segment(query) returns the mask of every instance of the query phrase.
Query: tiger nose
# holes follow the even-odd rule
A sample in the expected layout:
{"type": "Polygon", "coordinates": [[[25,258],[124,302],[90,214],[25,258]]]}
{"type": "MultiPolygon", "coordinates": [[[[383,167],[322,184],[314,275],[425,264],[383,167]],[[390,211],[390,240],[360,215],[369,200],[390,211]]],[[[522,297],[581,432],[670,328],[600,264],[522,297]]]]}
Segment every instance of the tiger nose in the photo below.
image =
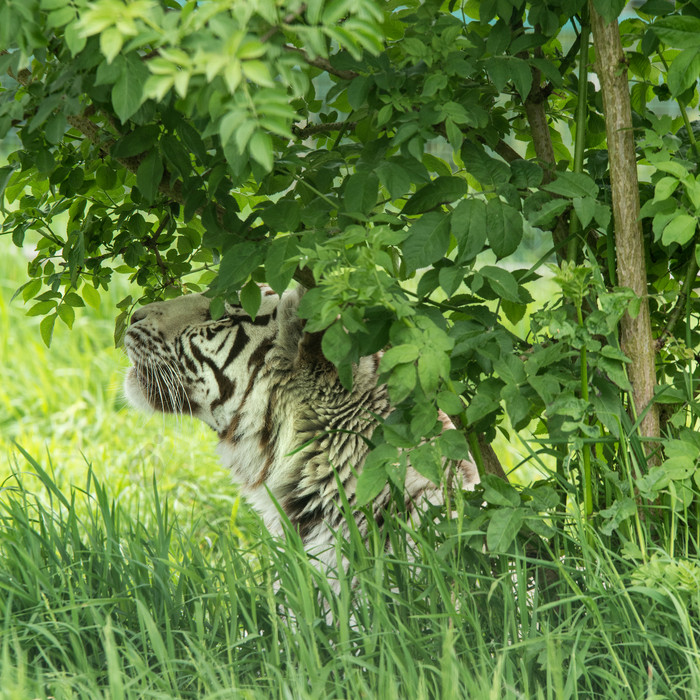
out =
{"type": "Polygon", "coordinates": [[[144,307],[143,307],[136,310],[132,315],[130,320],[130,324],[134,324],[139,321],[145,319],[148,314],[148,310],[144,307]]]}

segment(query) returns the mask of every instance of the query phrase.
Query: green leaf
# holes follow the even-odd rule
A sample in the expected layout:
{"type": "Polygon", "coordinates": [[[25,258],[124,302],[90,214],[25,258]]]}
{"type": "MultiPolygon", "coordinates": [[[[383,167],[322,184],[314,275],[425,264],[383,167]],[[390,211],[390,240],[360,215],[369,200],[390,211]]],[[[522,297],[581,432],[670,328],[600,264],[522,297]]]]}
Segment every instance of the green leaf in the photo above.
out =
{"type": "Polygon", "coordinates": [[[123,62],[123,64],[119,77],[114,84],[111,92],[112,104],[119,119],[124,123],[139,109],[143,100],[143,86],[148,76],[148,71],[140,61],[128,60],[123,62]]]}
{"type": "Polygon", "coordinates": [[[115,170],[111,167],[103,163],[97,170],[95,176],[95,181],[98,187],[103,190],[110,190],[116,185],[117,179],[115,170]]]}
{"type": "Polygon", "coordinates": [[[408,236],[402,245],[407,274],[413,272],[419,268],[426,267],[442,258],[447,251],[450,237],[450,217],[442,212],[429,212],[413,223],[408,232],[408,236]]]}
{"type": "Polygon", "coordinates": [[[379,188],[379,178],[373,173],[364,171],[355,173],[348,178],[346,182],[343,194],[346,212],[369,214],[374,207],[377,201],[379,188]]]}
{"type": "Polygon", "coordinates": [[[654,16],[670,14],[674,9],[674,4],[672,0],[647,0],[642,6],[638,8],[638,12],[654,16]]]}
{"type": "Polygon", "coordinates": [[[72,307],[84,307],[85,305],[83,300],[77,293],[73,292],[67,292],[63,300],[65,304],[67,304],[72,307]]]}
{"type": "Polygon", "coordinates": [[[212,320],[217,320],[222,317],[226,312],[226,306],[224,300],[220,297],[213,297],[210,301],[209,308],[209,312],[212,320]]]}
{"type": "Polygon", "coordinates": [[[53,300],[42,300],[33,305],[26,313],[27,316],[35,316],[44,315],[56,308],[56,302],[53,300]]]}
{"type": "Polygon", "coordinates": [[[670,177],[663,177],[656,183],[654,197],[653,201],[656,202],[662,201],[670,198],[681,182],[677,178],[668,176],[670,177]]]}
{"type": "Polygon", "coordinates": [[[44,130],[45,137],[50,144],[58,144],[63,136],[67,128],[67,120],[65,115],[59,112],[51,116],[48,120],[44,130]]]}
{"type": "Polygon", "coordinates": [[[356,493],[356,504],[361,507],[374,500],[387,483],[387,465],[398,460],[398,452],[395,446],[387,444],[381,444],[370,452],[366,459],[358,478],[356,493]]]}
{"type": "Polygon", "coordinates": [[[259,285],[252,280],[249,280],[241,290],[239,294],[239,298],[241,305],[248,315],[255,321],[261,302],[261,291],[259,285]]]}
{"type": "Polygon", "coordinates": [[[455,266],[451,266],[447,267],[444,267],[439,270],[439,282],[441,286],[448,298],[452,296],[457,290],[464,280],[465,272],[463,268],[455,266]]]}
{"type": "Polygon", "coordinates": [[[523,303],[518,303],[502,298],[501,301],[501,306],[511,324],[515,325],[521,321],[527,310],[527,305],[523,303]]]}
{"type": "Polygon", "coordinates": [[[95,288],[88,284],[84,284],[81,288],[82,297],[88,305],[94,309],[98,309],[100,305],[100,297],[99,293],[95,288]]]}
{"type": "Polygon", "coordinates": [[[228,249],[223,256],[219,268],[219,274],[216,287],[223,292],[237,290],[248,277],[261,263],[265,251],[260,245],[249,241],[245,241],[237,244],[228,249]]]}
{"type": "Polygon", "coordinates": [[[256,131],[253,135],[248,145],[249,152],[252,158],[264,168],[266,172],[272,171],[273,165],[273,147],[272,140],[268,134],[262,131],[256,131]]]}
{"type": "MultiPolygon", "coordinates": [[[[698,37],[700,33],[700,18],[689,15],[675,15],[670,17],[665,17],[654,22],[650,28],[659,38],[664,43],[670,47],[685,49],[698,49],[698,37]]],[[[597,0],[597,4],[605,1],[603,0],[597,0]]]]}
{"type": "Polygon", "coordinates": [[[573,206],[582,228],[586,228],[595,215],[597,203],[595,199],[588,197],[575,197],[573,200],[573,206]]]}
{"type": "Polygon", "coordinates": [[[650,160],[655,167],[660,171],[667,172],[679,179],[683,180],[690,174],[687,168],[681,162],[670,160],[661,160],[664,156],[668,157],[668,153],[663,156],[654,158],[650,158],[650,160]]]}
{"type": "Polygon", "coordinates": [[[600,226],[605,230],[607,228],[612,217],[612,212],[610,206],[596,201],[595,214],[595,219],[600,226]]]}
{"type": "Polygon", "coordinates": [[[72,56],[75,56],[84,49],[87,42],[87,38],[79,29],[79,22],[73,22],[65,28],[64,34],[64,38],[72,56]]]}
{"type": "Polygon", "coordinates": [[[514,186],[520,189],[532,187],[537,187],[542,183],[543,175],[543,169],[538,165],[530,161],[522,159],[517,159],[510,164],[511,173],[511,181],[514,186]]]}
{"type": "Polygon", "coordinates": [[[416,386],[417,377],[416,366],[412,363],[406,363],[395,366],[387,382],[387,387],[391,401],[395,404],[399,404],[411,394],[416,386]]]}
{"type": "Polygon", "coordinates": [[[402,213],[406,215],[412,215],[431,210],[445,203],[450,203],[462,198],[468,191],[467,181],[462,178],[450,176],[440,176],[417,191],[405,204],[402,213]]]}
{"type": "Polygon", "coordinates": [[[440,484],[442,476],[443,470],[442,458],[440,452],[435,445],[429,444],[424,444],[417,447],[410,452],[409,458],[411,466],[417,471],[435,484],[440,484]]]}
{"type": "Polygon", "coordinates": [[[673,60],[669,68],[667,76],[668,86],[672,95],[677,96],[695,84],[700,74],[700,47],[695,47],[681,51],[673,60]]]}
{"type": "Polygon", "coordinates": [[[497,197],[488,202],[486,210],[486,226],[488,242],[495,255],[500,259],[512,254],[519,246],[523,233],[523,223],[521,214],[511,206],[503,202],[497,197]]]}
{"type": "Polygon", "coordinates": [[[371,77],[359,75],[351,81],[347,89],[347,98],[350,105],[354,110],[358,110],[364,107],[366,102],[369,91],[373,83],[371,77]]]}
{"type": "Polygon", "coordinates": [[[605,520],[601,527],[601,531],[604,535],[608,536],[619,527],[621,523],[636,514],[637,510],[637,506],[635,500],[630,497],[624,497],[617,500],[608,508],[601,510],[600,514],[605,520]]]}
{"type": "Polygon", "coordinates": [[[154,148],[146,157],[139,166],[136,174],[137,184],[140,191],[146,201],[150,203],[154,201],[163,177],[164,169],[162,161],[159,152],[154,148]]]}
{"type": "Polygon", "coordinates": [[[403,167],[390,159],[380,163],[376,171],[382,186],[388,190],[389,194],[392,199],[397,199],[405,194],[410,188],[412,181],[411,174],[403,167]]]}
{"type": "Polygon", "coordinates": [[[543,538],[548,539],[552,538],[557,532],[557,530],[539,515],[534,514],[526,519],[526,525],[536,534],[543,538]]]}
{"type": "MultiPolygon", "coordinates": [[[[115,320],[115,324],[113,336],[115,348],[123,345],[123,339],[127,328],[127,324],[129,316],[129,308],[124,308],[118,315],[115,320]]],[[[130,300],[130,297],[126,298],[130,300]]]]}
{"type": "Polygon", "coordinates": [[[663,245],[669,245],[674,242],[682,246],[693,238],[695,234],[697,226],[697,221],[696,217],[686,214],[679,214],[670,220],[663,230],[662,241],[663,245]]]}
{"type": "Polygon", "coordinates": [[[501,508],[494,511],[490,519],[487,531],[486,541],[488,550],[492,552],[506,552],[518,534],[525,519],[525,511],[521,508],[501,508]]]}
{"type": "Polygon", "coordinates": [[[265,260],[265,277],[267,282],[274,291],[281,295],[287,288],[296,270],[298,249],[296,237],[292,236],[282,236],[270,242],[265,260]]]}
{"type": "Polygon", "coordinates": [[[512,425],[515,430],[521,430],[525,428],[529,422],[530,402],[523,396],[519,387],[511,384],[504,387],[501,393],[510,420],[512,425]]]}
{"type": "Polygon", "coordinates": [[[11,166],[4,166],[0,168],[0,203],[1,205],[4,196],[5,190],[15,169],[11,166]]]}
{"type": "MultiPolygon", "coordinates": [[[[469,453],[465,436],[461,431],[454,429],[450,429],[443,432],[437,440],[441,453],[445,458],[454,460],[469,459],[469,453]]],[[[447,392],[441,392],[441,396],[447,392]]],[[[457,399],[460,405],[461,407],[461,401],[457,399]]],[[[455,414],[460,411],[454,411],[455,414]]]]}
{"type": "Polygon", "coordinates": [[[50,12],[49,11],[47,18],[47,27],[50,28],[62,27],[75,18],[75,10],[70,7],[64,7],[50,12]]]}
{"type": "Polygon", "coordinates": [[[465,141],[461,150],[461,156],[467,172],[477,179],[484,188],[489,187],[497,188],[506,183],[511,178],[511,170],[507,164],[487,154],[482,146],[473,143],[469,141],[465,141]]]}
{"type": "Polygon", "coordinates": [[[445,121],[445,128],[449,143],[455,152],[459,152],[464,140],[464,135],[459,127],[448,117],[445,121]]]}
{"type": "Polygon", "coordinates": [[[123,45],[124,38],[121,32],[115,27],[109,27],[100,33],[100,50],[107,60],[110,64],[119,53],[123,45]]]}
{"type": "Polygon", "coordinates": [[[528,219],[531,225],[538,227],[544,227],[550,225],[554,219],[566,210],[569,205],[566,199],[553,199],[546,202],[539,208],[528,212],[528,219]]]}
{"type": "Polygon", "coordinates": [[[494,56],[485,60],[486,69],[491,79],[498,90],[502,92],[507,82],[512,81],[522,100],[525,100],[529,94],[532,86],[532,72],[527,62],[522,59],[512,56],[494,56]]]}
{"type": "Polygon", "coordinates": [[[112,146],[110,154],[114,159],[131,157],[149,150],[154,145],[158,138],[161,129],[156,125],[147,125],[138,127],[131,132],[120,139],[112,146]]]}
{"type": "Polygon", "coordinates": [[[627,3],[627,0],[593,0],[593,4],[596,10],[604,20],[607,25],[618,17],[627,3]]]}
{"type": "Polygon", "coordinates": [[[485,66],[489,77],[498,91],[502,92],[509,79],[508,61],[507,61],[506,57],[498,56],[490,57],[485,60],[485,66]]]}
{"type": "Polygon", "coordinates": [[[268,65],[259,60],[246,60],[241,63],[242,71],[246,78],[263,87],[275,88],[276,84],[272,78],[268,65]]]}
{"type": "Polygon", "coordinates": [[[418,375],[421,386],[428,397],[431,396],[436,392],[440,376],[445,379],[449,378],[450,362],[448,354],[434,350],[423,349],[418,361],[418,375]]]}
{"type": "Polygon", "coordinates": [[[485,474],[481,483],[484,490],[484,500],[488,503],[496,506],[515,507],[519,506],[521,501],[520,496],[513,486],[497,476],[490,474],[485,474]]]}
{"type": "Polygon", "coordinates": [[[260,210],[260,216],[265,224],[275,233],[292,232],[296,230],[301,220],[301,207],[299,203],[292,199],[284,198],[260,210]]]}
{"type": "Polygon", "coordinates": [[[26,283],[13,295],[12,299],[14,299],[21,290],[22,296],[25,303],[36,296],[42,286],[42,282],[41,279],[33,279],[26,283]]]}
{"type": "Polygon", "coordinates": [[[69,329],[71,329],[75,320],[75,313],[74,308],[68,305],[62,304],[57,309],[57,314],[69,329]]]}
{"type": "Polygon", "coordinates": [[[418,346],[411,344],[402,344],[391,348],[385,352],[380,361],[379,370],[383,373],[389,371],[399,364],[412,363],[418,359],[420,352],[418,346]]]}
{"type": "Polygon", "coordinates": [[[482,251],[486,242],[487,234],[486,211],[487,204],[482,199],[467,199],[460,202],[454,210],[451,217],[451,231],[457,241],[459,253],[456,262],[461,263],[471,262],[482,251]]]}
{"type": "Polygon", "coordinates": [[[597,199],[598,195],[598,187],[593,179],[588,175],[583,173],[567,172],[560,172],[554,181],[543,186],[543,189],[569,198],[580,197],[589,197],[597,199]]]}
{"type": "Polygon", "coordinates": [[[352,342],[348,334],[340,321],[335,321],[324,333],[322,341],[322,350],[325,357],[331,362],[336,365],[340,365],[348,355],[352,349],[352,342]]]}
{"type": "Polygon", "coordinates": [[[40,323],[40,332],[42,340],[47,347],[50,347],[57,315],[58,314],[52,314],[52,315],[44,317],[40,323]]]}
{"type": "Polygon", "coordinates": [[[484,265],[479,271],[489,282],[494,292],[500,297],[516,303],[520,301],[520,294],[517,281],[511,272],[501,267],[497,267],[494,265],[484,265]]]}
{"type": "Polygon", "coordinates": [[[437,411],[432,403],[425,401],[419,401],[412,406],[411,410],[410,431],[414,438],[417,440],[426,435],[433,434],[437,419],[437,411]]]}

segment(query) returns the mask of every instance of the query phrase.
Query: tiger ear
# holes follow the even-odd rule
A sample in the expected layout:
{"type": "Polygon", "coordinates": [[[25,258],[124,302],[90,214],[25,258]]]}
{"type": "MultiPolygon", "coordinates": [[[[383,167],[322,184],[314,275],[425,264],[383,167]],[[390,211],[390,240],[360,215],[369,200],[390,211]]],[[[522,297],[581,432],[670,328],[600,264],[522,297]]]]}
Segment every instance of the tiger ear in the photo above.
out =
{"type": "Polygon", "coordinates": [[[302,331],[302,335],[299,339],[297,361],[301,364],[311,365],[328,369],[334,368],[333,364],[325,358],[322,349],[322,342],[325,331],[311,332],[302,331]]]}

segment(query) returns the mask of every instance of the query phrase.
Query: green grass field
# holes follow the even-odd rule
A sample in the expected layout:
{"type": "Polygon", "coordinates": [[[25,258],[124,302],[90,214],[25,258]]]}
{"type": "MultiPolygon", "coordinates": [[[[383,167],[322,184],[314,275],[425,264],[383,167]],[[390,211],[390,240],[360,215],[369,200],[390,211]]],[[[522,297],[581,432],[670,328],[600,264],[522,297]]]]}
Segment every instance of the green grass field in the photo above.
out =
{"type": "Polygon", "coordinates": [[[285,541],[270,539],[240,501],[214,453],[214,437],[194,422],[139,415],[125,408],[120,389],[126,360],[112,345],[114,299],[105,295],[99,311],[84,310],[72,331],[58,327],[50,351],[42,345],[37,324],[10,295],[24,280],[24,261],[14,250],[0,258],[0,475],[0,698],[105,698],[514,698],[696,698],[700,696],[700,569],[692,560],[673,557],[649,538],[645,564],[624,556],[574,517],[572,528],[550,541],[519,542],[509,555],[486,555],[477,522],[481,500],[456,502],[457,517],[424,522],[406,538],[407,526],[387,524],[392,553],[386,553],[376,532],[366,548],[356,533],[336,548],[350,562],[347,573],[340,569],[335,587],[311,563],[292,532],[285,541]]]}
{"type": "Polygon", "coordinates": [[[123,398],[122,384],[128,361],[121,349],[114,349],[113,336],[116,301],[126,293],[126,282],[103,294],[99,309],[81,308],[72,331],[58,322],[51,348],[44,346],[39,333],[39,318],[28,317],[21,298],[10,301],[15,291],[26,279],[26,263],[20,251],[6,245],[6,253],[0,260],[0,449],[3,455],[0,477],[7,478],[11,470],[22,469],[14,443],[18,444],[44,463],[52,465],[52,473],[60,484],[84,484],[89,466],[120,503],[137,501],[144,490],[148,490],[155,473],[161,490],[177,508],[196,508],[204,497],[212,504],[220,501],[229,511],[236,494],[215,454],[211,432],[198,422],[157,415],[148,416],[132,411],[123,398]]]}

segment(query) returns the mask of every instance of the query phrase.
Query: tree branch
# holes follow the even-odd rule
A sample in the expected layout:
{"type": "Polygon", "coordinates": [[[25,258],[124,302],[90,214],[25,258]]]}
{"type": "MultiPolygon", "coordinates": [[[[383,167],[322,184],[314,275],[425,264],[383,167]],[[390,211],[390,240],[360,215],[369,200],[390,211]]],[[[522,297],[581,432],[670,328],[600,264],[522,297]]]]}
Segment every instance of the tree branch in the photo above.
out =
{"type": "MultiPolygon", "coordinates": [[[[533,66],[532,71],[533,80],[531,89],[524,104],[526,114],[531,131],[535,152],[538,160],[543,168],[543,185],[551,182],[554,178],[556,161],[545,107],[550,91],[541,87],[541,71],[533,66]]],[[[565,214],[558,217],[552,231],[553,242],[557,251],[561,251],[569,235],[565,214]]],[[[557,257],[561,259],[559,252],[557,257]]]]}
{"type": "Polygon", "coordinates": [[[671,311],[664,329],[655,342],[655,348],[657,351],[663,348],[669,335],[670,335],[679,319],[695,283],[698,267],[695,255],[691,256],[686,272],[686,275],[678,297],[671,311]]]}
{"type": "Polygon", "coordinates": [[[533,80],[532,87],[524,104],[526,114],[531,130],[534,148],[538,159],[544,170],[543,183],[547,184],[554,178],[555,162],[555,156],[547,119],[545,107],[547,99],[547,93],[541,88],[541,73],[539,69],[532,67],[532,74],[533,80]]]}
{"type": "Polygon", "coordinates": [[[301,139],[305,139],[309,136],[319,133],[329,132],[342,130],[353,129],[357,124],[357,122],[349,122],[337,121],[339,122],[328,123],[310,124],[305,127],[301,127],[297,125],[292,125],[292,131],[294,135],[301,139]]]}
{"type": "Polygon", "coordinates": [[[497,456],[490,443],[486,442],[484,435],[480,433],[477,436],[477,441],[481,454],[483,460],[484,470],[486,474],[492,474],[507,482],[509,481],[507,476],[497,456]]]}
{"type": "Polygon", "coordinates": [[[350,80],[356,78],[359,74],[354,71],[348,70],[340,70],[333,67],[328,59],[319,56],[313,59],[309,57],[305,50],[285,43],[282,48],[287,51],[297,52],[306,63],[338,77],[344,79],[350,80]]]}

